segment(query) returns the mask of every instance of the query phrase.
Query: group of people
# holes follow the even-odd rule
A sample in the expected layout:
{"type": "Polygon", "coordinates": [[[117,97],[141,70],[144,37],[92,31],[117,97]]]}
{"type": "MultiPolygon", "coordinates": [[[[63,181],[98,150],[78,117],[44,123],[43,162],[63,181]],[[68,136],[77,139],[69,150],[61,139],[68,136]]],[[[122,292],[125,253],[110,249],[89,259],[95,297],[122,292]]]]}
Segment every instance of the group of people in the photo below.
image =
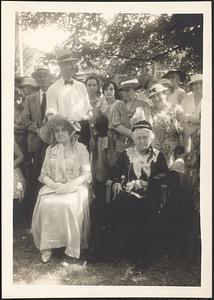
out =
{"type": "Polygon", "coordinates": [[[185,218],[178,214],[177,204],[184,203],[183,209],[187,212],[189,208],[199,213],[200,198],[199,193],[200,147],[200,112],[202,97],[202,74],[194,74],[188,83],[189,89],[188,93],[179,86],[185,79],[185,74],[178,70],[172,70],[160,79],[150,77],[142,87],[136,78],[124,78],[119,86],[112,80],[108,79],[101,83],[98,76],[94,74],[87,77],[85,84],[75,79],[77,60],[70,49],[63,49],[57,53],[56,57],[60,70],[61,78],[51,84],[51,75],[47,67],[43,66],[36,67],[31,79],[26,82],[17,83],[15,88],[14,133],[14,222],[16,222],[18,209],[23,213],[20,218],[28,217],[31,223],[31,229],[36,247],[41,251],[43,262],[49,262],[55,248],[65,248],[65,255],[79,259],[82,249],[94,249],[89,253],[96,252],[96,233],[105,228],[109,234],[105,241],[109,240],[115,256],[132,255],[150,253],[160,232],[160,218],[165,202],[169,203],[171,217],[185,218]],[[20,205],[25,202],[25,209],[20,205]],[[29,86],[36,90],[30,91],[29,86]]]}

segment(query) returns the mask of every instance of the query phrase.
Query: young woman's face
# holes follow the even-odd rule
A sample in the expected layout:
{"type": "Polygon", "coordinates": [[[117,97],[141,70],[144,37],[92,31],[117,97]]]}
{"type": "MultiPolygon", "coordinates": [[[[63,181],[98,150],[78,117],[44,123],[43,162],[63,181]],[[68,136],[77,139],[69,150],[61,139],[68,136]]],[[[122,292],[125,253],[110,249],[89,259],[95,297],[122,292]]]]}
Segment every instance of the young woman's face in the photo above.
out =
{"type": "Polygon", "coordinates": [[[134,100],[134,99],[136,96],[136,91],[132,88],[123,88],[121,91],[122,96],[125,101],[128,102],[134,100]]]}
{"type": "Polygon", "coordinates": [[[98,84],[96,80],[94,79],[89,79],[86,84],[87,91],[89,95],[96,95],[98,92],[98,84]]]}
{"type": "Polygon", "coordinates": [[[115,94],[115,91],[114,86],[111,82],[110,85],[104,90],[104,94],[107,99],[111,99],[114,98],[115,94]]]}
{"type": "Polygon", "coordinates": [[[153,102],[153,107],[156,109],[161,109],[163,108],[165,103],[166,103],[167,95],[165,92],[160,92],[156,94],[152,96],[151,95],[152,104],[153,102]]]}
{"type": "Polygon", "coordinates": [[[63,124],[58,124],[53,128],[54,132],[55,138],[57,142],[63,144],[68,144],[66,143],[70,142],[71,133],[68,130],[63,124]]]}
{"type": "Polygon", "coordinates": [[[169,77],[169,79],[173,85],[174,86],[179,85],[180,81],[180,76],[176,73],[172,73],[169,77]]]}

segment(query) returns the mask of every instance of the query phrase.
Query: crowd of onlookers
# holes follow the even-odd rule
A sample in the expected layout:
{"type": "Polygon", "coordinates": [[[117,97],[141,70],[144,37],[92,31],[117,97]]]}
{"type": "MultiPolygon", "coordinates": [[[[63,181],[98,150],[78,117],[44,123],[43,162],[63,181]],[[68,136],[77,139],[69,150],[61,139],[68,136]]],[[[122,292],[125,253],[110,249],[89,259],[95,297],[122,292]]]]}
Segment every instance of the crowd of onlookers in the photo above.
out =
{"type": "Polygon", "coordinates": [[[181,234],[188,231],[190,236],[195,229],[196,236],[200,236],[199,222],[200,202],[200,117],[203,79],[202,74],[193,74],[188,81],[188,75],[179,70],[170,70],[161,78],[149,77],[143,85],[135,78],[125,78],[117,85],[115,81],[108,78],[101,82],[98,75],[90,74],[84,83],[74,79],[77,62],[70,49],[63,49],[57,53],[56,57],[60,70],[61,78],[52,83],[49,69],[45,65],[36,66],[31,77],[16,78],[14,100],[14,223],[29,223],[36,247],[41,251],[43,261],[48,262],[55,248],[65,248],[65,254],[79,259],[82,249],[89,249],[90,259],[105,258],[104,252],[113,257],[130,256],[135,258],[142,256],[148,261],[155,249],[159,248],[170,235],[174,236],[176,227],[182,228],[181,234]]]}

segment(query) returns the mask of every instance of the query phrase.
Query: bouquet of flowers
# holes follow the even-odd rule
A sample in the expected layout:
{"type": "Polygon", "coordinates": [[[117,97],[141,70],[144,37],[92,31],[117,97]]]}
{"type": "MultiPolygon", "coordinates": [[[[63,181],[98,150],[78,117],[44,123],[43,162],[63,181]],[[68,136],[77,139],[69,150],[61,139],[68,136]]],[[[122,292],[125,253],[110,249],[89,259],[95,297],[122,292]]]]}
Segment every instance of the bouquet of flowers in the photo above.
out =
{"type": "Polygon", "coordinates": [[[134,180],[130,182],[128,182],[124,188],[126,192],[137,197],[137,198],[141,199],[145,197],[147,193],[148,182],[144,181],[140,179],[136,180],[134,180]]]}

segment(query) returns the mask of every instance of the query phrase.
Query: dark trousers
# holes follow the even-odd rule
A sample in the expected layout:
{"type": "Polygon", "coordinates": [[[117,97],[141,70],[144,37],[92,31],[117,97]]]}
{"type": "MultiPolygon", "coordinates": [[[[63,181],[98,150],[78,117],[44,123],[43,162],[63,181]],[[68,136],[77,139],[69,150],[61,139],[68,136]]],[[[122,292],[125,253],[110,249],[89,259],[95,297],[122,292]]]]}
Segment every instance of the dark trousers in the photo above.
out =
{"type": "Polygon", "coordinates": [[[28,168],[28,178],[26,178],[27,182],[27,202],[28,200],[27,209],[27,218],[30,222],[31,220],[32,214],[37,198],[40,187],[41,188],[42,184],[38,181],[38,177],[40,176],[41,171],[45,156],[45,153],[48,145],[47,144],[43,144],[41,150],[36,152],[30,153],[27,154],[28,168]]]}
{"type": "Polygon", "coordinates": [[[87,148],[88,152],[90,149],[90,139],[91,135],[89,121],[87,120],[81,120],[83,121],[79,121],[79,122],[81,126],[81,130],[79,134],[80,138],[79,136],[79,142],[84,144],[87,148]]]}

